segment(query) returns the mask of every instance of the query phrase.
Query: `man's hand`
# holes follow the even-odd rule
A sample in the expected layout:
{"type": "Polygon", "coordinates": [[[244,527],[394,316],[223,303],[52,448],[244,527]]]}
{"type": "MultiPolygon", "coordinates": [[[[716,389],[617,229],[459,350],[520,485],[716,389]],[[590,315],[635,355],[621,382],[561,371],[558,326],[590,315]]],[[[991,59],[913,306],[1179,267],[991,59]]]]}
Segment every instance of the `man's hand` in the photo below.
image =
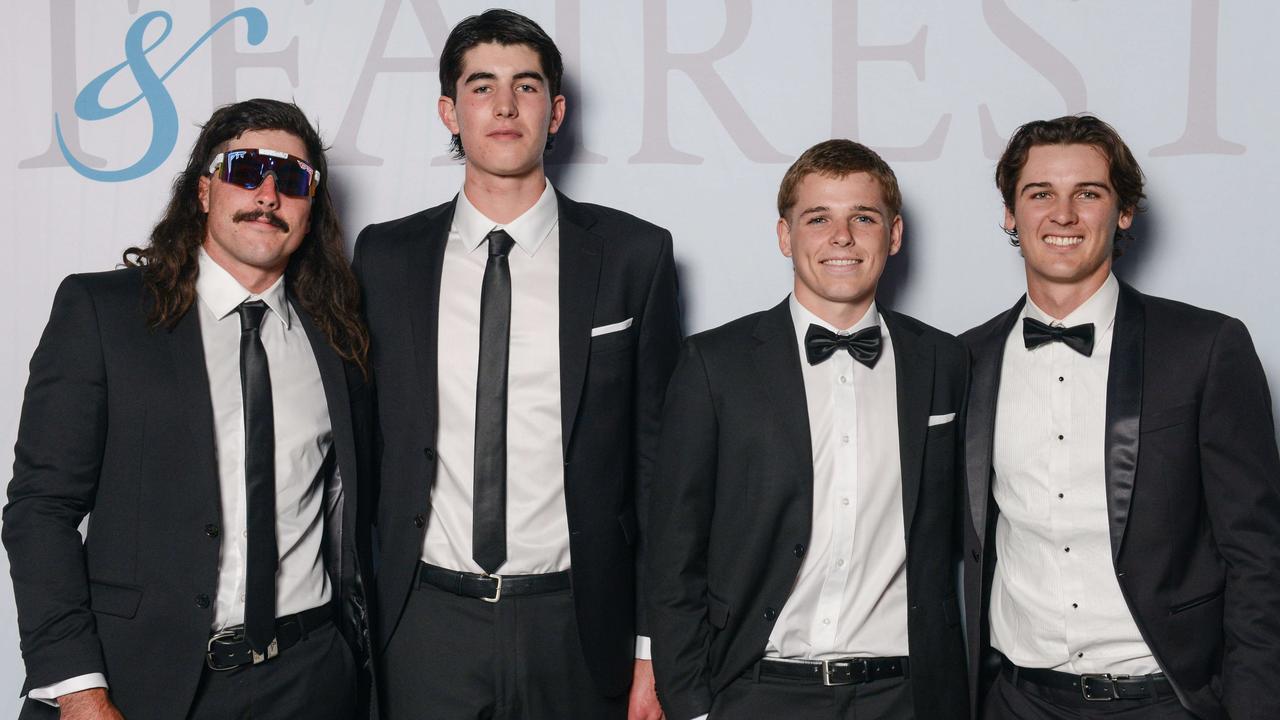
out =
{"type": "Polygon", "coordinates": [[[60,710],[59,720],[124,720],[123,716],[119,711],[110,701],[105,688],[93,688],[60,696],[57,699],[60,710]]]}
{"type": "Polygon", "coordinates": [[[657,697],[652,661],[648,660],[637,659],[634,666],[633,679],[629,697],[628,720],[663,720],[664,716],[657,697]]]}

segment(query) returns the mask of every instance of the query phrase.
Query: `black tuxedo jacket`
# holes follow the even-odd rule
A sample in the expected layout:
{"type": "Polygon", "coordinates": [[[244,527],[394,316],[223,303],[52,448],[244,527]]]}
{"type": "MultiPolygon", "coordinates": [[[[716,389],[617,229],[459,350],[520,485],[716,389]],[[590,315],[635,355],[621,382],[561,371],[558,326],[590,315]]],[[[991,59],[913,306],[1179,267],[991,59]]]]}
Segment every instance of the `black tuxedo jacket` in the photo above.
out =
{"type": "MultiPolygon", "coordinates": [[[[31,361],[3,527],[16,599],[27,690],[96,671],[106,676],[112,700],[129,720],[182,718],[190,707],[204,666],[217,584],[222,521],[212,411],[198,310],[192,307],[171,331],[146,327],[150,299],[137,268],[67,277],[57,292],[48,324],[31,361]],[[90,521],[83,542],[77,528],[87,513],[90,521]]],[[[372,438],[371,410],[361,373],[341,360],[297,302],[294,306],[312,344],[324,386],[344,496],[340,520],[327,526],[326,558],[340,604],[339,623],[361,666],[368,642],[361,574],[364,530],[358,522],[360,481],[366,476],[366,438],[372,438]]],[[[56,709],[28,699],[21,717],[56,717],[56,709]]]]}
{"type": "MultiPolygon", "coordinates": [[[[647,634],[643,614],[638,612],[637,557],[644,555],[640,528],[656,455],[662,398],[678,348],[679,334],[671,235],[665,230],[613,209],[577,203],[558,193],[560,255],[559,296],[560,373],[565,494],[576,614],[583,650],[598,690],[607,697],[626,692],[631,682],[635,634],[647,634]],[[634,320],[628,329],[591,338],[591,328],[628,320],[634,320]]],[[[398,220],[366,227],[357,240],[355,263],[372,337],[372,358],[377,384],[377,412],[382,442],[377,529],[379,541],[377,639],[381,650],[394,634],[417,572],[436,470],[438,301],[443,258],[455,204],[450,202],[398,220]]]]}
{"type": "MultiPolygon", "coordinates": [[[[690,719],[709,711],[714,696],[762,656],[779,611],[787,601],[809,543],[813,508],[813,473],[810,428],[799,353],[788,302],[688,339],[668,390],[663,425],[660,474],[652,492],[649,577],[650,619],[659,696],[668,718],[690,719]]],[[[898,412],[898,422],[907,558],[908,624],[911,678],[917,718],[962,718],[967,712],[964,657],[954,571],[959,505],[957,421],[928,427],[929,416],[961,412],[966,380],[966,353],[954,338],[901,314],[881,311],[895,350],[898,412]]]]}
{"type": "MultiPolygon", "coordinates": [[[[1280,676],[1280,468],[1266,379],[1246,329],[1238,320],[1181,303],[1143,295],[1122,282],[1115,319],[1106,397],[1105,476],[1114,572],[1140,632],[1186,708],[1201,718],[1243,720],[1275,717],[1280,676]]],[[[965,591],[972,693],[977,709],[992,675],[987,608],[995,562],[994,532],[997,509],[991,494],[993,436],[1004,348],[1025,300],[961,337],[972,352],[972,374],[965,443],[970,519],[966,540],[965,591]]]]}

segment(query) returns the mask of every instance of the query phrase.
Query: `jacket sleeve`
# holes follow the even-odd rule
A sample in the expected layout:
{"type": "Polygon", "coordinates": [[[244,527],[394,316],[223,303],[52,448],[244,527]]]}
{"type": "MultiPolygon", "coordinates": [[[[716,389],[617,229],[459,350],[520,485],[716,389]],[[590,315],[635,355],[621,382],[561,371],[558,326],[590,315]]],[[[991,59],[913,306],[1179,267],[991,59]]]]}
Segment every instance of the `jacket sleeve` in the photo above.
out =
{"type": "Polygon", "coordinates": [[[1223,617],[1224,647],[1222,678],[1223,702],[1233,720],[1250,720],[1273,717],[1275,686],[1280,677],[1280,464],[1267,380],[1247,330],[1240,321],[1230,318],[1221,326],[1211,351],[1199,416],[1199,438],[1202,482],[1213,536],[1227,567],[1223,617]]]}
{"type": "Polygon", "coordinates": [[[661,248],[648,289],[643,314],[639,319],[636,365],[635,432],[635,481],[637,524],[640,529],[636,561],[636,626],[638,635],[647,636],[650,632],[646,609],[645,569],[649,548],[647,533],[651,489],[657,469],[664,396],[678,354],[680,341],[680,326],[672,239],[669,233],[661,231],[661,248]]]}
{"type": "Polygon", "coordinates": [[[659,699],[668,718],[691,718],[707,713],[711,706],[708,654],[712,630],[707,618],[707,560],[718,464],[718,424],[714,402],[702,358],[693,341],[687,341],[666,394],[658,472],[654,482],[649,522],[650,548],[648,569],[650,618],[653,641],[654,666],[659,699]]]}
{"type": "Polygon", "coordinates": [[[14,475],[8,487],[8,502],[3,511],[3,542],[7,550],[16,600],[21,648],[27,672],[27,687],[44,687],[75,676],[106,672],[90,600],[84,545],[77,527],[93,508],[107,433],[107,383],[96,310],[92,296],[80,278],[72,276],[63,281],[56,294],[48,324],[32,358],[15,449],[14,475]]]}

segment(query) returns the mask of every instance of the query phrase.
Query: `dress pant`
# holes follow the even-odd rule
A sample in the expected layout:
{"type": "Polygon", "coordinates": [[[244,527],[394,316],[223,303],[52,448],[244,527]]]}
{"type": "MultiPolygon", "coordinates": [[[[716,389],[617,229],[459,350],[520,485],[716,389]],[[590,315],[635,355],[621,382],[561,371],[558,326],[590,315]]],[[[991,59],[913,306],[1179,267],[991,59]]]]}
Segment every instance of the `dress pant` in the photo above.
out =
{"type": "Polygon", "coordinates": [[[625,720],[628,697],[604,698],[596,692],[581,650],[571,590],[525,596],[503,596],[497,603],[461,596],[425,584],[412,592],[404,612],[382,658],[383,708],[385,720],[625,720]]]}
{"type": "Polygon", "coordinates": [[[882,679],[866,683],[829,687],[818,684],[799,684],[765,677],[758,681],[746,676],[737,679],[714,697],[708,720],[915,720],[910,680],[902,677],[882,679]]]}
{"type": "Polygon", "coordinates": [[[1002,671],[998,676],[984,700],[981,717],[985,720],[1195,720],[1195,716],[1186,711],[1172,693],[1160,698],[1101,701],[1087,701],[1079,694],[1062,690],[1051,689],[1020,681],[1016,686],[1002,671]]]}
{"type": "Polygon", "coordinates": [[[258,665],[245,665],[225,671],[204,670],[188,720],[346,720],[358,717],[356,705],[356,675],[353,657],[348,644],[332,622],[309,632],[307,636],[277,656],[258,665]]]}

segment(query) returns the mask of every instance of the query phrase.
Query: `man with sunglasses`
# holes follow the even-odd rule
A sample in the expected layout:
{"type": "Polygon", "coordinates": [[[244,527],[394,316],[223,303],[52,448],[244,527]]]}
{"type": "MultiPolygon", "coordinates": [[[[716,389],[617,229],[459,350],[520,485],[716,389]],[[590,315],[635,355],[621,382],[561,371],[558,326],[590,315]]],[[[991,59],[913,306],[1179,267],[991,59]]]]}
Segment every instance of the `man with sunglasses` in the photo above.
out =
{"type": "Polygon", "coordinates": [[[164,720],[237,717],[349,719],[360,712],[369,645],[362,575],[368,550],[357,504],[366,482],[372,423],[364,377],[368,340],[357,310],[358,289],[345,261],[342,236],[328,192],[322,141],[297,106],[272,100],[251,100],[218,109],[205,125],[148,246],[126,249],[124,270],[68,276],[57,292],[48,324],[32,361],[2,526],[15,589],[28,695],[21,718],[164,720]],[[90,520],[83,541],[77,529],[87,514],[90,520]]]}
{"type": "Polygon", "coordinates": [[[650,719],[659,716],[647,653],[645,620],[636,580],[646,493],[654,463],[662,398],[679,342],[671,236],[659,228],[612,209],[575,202],[554,191],[544,175],[543,154],[564,119],[561,57],[553,42],[533,21],[509,11],[491,10],[455,26],[441,52],[439,113],[466,164],[462,192],[443,205],[365,229],[356,243],[355,263],[370,329],[383,445],[377,518],[380,548],[378,637],[386,718],[650,719]]]}

